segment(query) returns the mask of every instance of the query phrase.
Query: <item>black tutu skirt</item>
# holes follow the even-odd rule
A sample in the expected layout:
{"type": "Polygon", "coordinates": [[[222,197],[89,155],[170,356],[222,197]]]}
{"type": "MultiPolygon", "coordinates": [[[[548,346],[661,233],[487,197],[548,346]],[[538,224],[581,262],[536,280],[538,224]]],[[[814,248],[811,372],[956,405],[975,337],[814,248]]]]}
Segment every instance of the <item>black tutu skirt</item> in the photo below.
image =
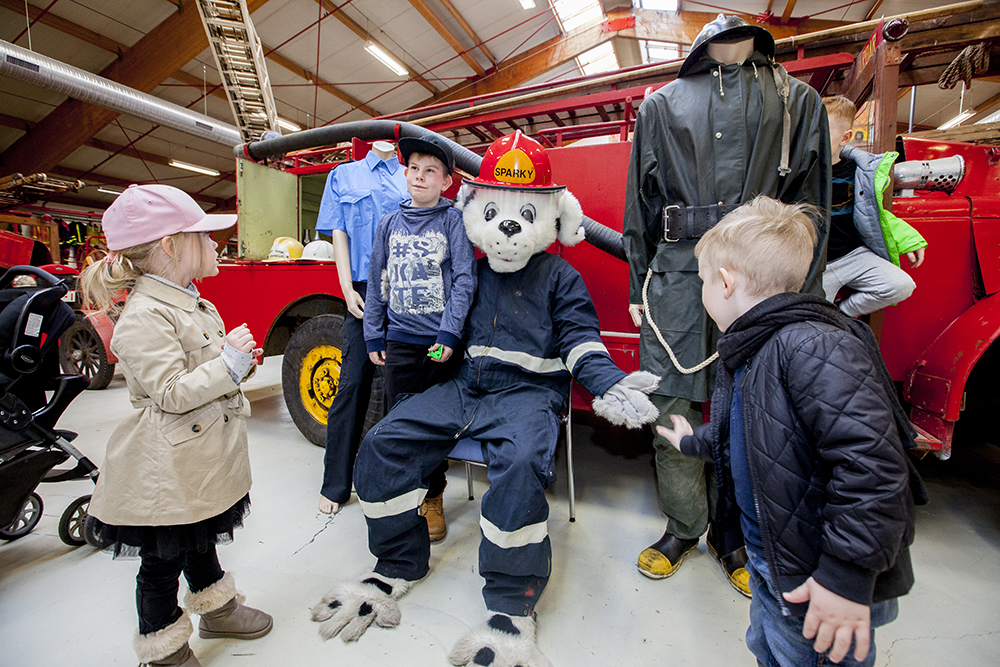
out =
{"type": "Polygon", "coordinates": [[[204,553],[216,545],[232,543],[234,530],[242,526],[245,518],[250,512],[250,499],[248,494],[227,510],[215,516],[190,524],[166,526],[119,526],[106,524],[93,517],[93,533],[100,548],[117,559],[122,558],[126,559],[149,555],[166,560],[173,560],[185,553],[193,551],[204,553]]]}

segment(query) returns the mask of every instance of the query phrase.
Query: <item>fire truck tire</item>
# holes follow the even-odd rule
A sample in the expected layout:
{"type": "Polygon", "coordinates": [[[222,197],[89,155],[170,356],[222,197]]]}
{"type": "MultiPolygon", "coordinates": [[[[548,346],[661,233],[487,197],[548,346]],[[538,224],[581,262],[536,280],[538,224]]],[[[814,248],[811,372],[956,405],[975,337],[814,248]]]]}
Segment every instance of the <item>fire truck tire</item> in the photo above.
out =
{"type": "Polygon", "coordinates": [[[327,414],[339,383],[342,353],[343,316],[338,314],[327,314],[312,317],[297,328],[286,345],[282,366],[282,388],[287,410],[299,431],[310,441],[319,446],[325,446],[327,414]]]}
{"type": "Polygon", "coordinates": [[[89,389],[96,390],[106,388],[113,378],[116,364],[109,363],[107,351],[100,336],[84,315],[78,315],[75,321],[62,335],[59,342],[60,365],[64,373],[72,375],[86,375],[90,380],[89,389]]]}

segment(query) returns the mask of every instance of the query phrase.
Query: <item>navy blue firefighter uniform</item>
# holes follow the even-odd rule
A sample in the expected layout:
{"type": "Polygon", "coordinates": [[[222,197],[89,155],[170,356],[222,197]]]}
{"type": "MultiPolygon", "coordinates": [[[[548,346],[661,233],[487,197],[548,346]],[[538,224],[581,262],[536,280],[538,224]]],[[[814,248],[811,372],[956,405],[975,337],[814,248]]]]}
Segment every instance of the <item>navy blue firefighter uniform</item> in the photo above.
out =
{"type": "Polygon", "coordinates": [[[430,546],[425,520],[417,512],[426,490],[425,479],[450,452],[458,438],[469,437],[484,444],[490,487],[482,499],[481,519],[480,574],[485,578],[484,597],[488,610],[518,616],[530,616],[551,572],[551,547],[547,531],[548,505],[543,491],[555,481],[554,460],[560,424],[558,413],[566,407],[571,375],[595,396],[600,396],[627,375],[611,359],[600,338],[598,315],[582,278],[564,259],[544,252],[533,256],[525,268],[513,273],[496,273],[480,258],[478,291],[467,321],[467,355],[455,378],[401,401],[363,440],[356,462],[354,481],[368,525],[370,550],[378,558],[375,573],[415,582],[427,574],[430,546]]]}

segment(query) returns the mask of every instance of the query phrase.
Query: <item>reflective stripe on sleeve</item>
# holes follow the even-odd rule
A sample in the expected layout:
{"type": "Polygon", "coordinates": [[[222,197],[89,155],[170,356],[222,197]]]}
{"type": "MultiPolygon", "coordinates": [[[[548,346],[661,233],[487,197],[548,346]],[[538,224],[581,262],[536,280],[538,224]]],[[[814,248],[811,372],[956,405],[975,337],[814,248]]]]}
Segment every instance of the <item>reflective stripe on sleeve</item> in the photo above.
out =
{"type": "Polygon", "coordinates": [[[537,373],[553,373],[568,370],[560,358],[549,359],[537,357],[524,352],[503,350],[492,347],[488,348],[483,346],[470,346],[467,351],[470,357],[489,357],[507,363],[519,366],[529,371],[537,373]]]}
{"type": "Polygon", "coordinates": [[[589,352],[600,352],[610,357],[610,356],[604,344],[600,342],[588,342],[575,346],[567,356],[567,360],[566,365],[571,373],[579,359],[589,352]]]}
{"type": "Polygon", "coordinates": [[[366,518],[376,519],[399,515],[410,510],[418,508],[426,495],[427,489],[419,488],[383,502],[368,502],[358,499],[366,518]]]}
{"type": "Polygon", "coordinates": [[[512,532],[503,531],[489,521],[485,517],[481,517],[480,523],[484,535],[487,540],[499,547],[506,549],[541,543],[547,535],[547,522],[538,523],[525,526],[512,532]]]}

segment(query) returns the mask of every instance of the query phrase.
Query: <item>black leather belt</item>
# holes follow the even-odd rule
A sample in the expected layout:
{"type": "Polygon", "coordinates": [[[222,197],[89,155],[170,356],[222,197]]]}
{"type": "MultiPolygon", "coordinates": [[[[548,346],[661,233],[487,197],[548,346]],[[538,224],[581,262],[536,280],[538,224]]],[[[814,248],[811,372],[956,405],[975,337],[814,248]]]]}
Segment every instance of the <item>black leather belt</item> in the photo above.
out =
{"type": "Polygon", "coordinates": [[[740,206],[740,204],[723,205],[694,206],[689,207],[671,206],[665,207],[663,211],[664,223],[664,240],[671,242],[700,238],[726,215],[740,206]]]}

